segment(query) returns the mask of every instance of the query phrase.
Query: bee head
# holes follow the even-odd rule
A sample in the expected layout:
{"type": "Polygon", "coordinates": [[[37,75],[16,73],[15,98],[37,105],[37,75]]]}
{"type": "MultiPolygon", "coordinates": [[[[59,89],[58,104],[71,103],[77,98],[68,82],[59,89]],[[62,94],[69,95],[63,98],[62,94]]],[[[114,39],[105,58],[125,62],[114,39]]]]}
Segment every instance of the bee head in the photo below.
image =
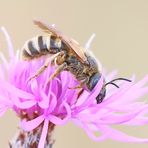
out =
{"type": "MultiPolygon", "coordinates": [[[[91,90],[96,86],[101,77],[102,76],[98,73],[95,74],[90,77],[90,79],[88,85],[88,89],[91,90]]],[[[97,97],[96,98],[97,104],[101,103],[103,100],[106,94],[106,88],[104,87],[103,86],[97,97]]]]}
{"type": "Polygon", "coordinates": [[[106,95],[106,89],[107,88],[103,87],[100,92],[96,98],[97,105],[98,104],[100,104],[102,102],[106,95]]]}
{"type": "Polygon", "coordinates": [[[95,87],[99,80],[100,80],[101,76],[99,73],[97,73],[91,76],[89,81],[87,85],[88,89],[91,90],[95,87]]]}

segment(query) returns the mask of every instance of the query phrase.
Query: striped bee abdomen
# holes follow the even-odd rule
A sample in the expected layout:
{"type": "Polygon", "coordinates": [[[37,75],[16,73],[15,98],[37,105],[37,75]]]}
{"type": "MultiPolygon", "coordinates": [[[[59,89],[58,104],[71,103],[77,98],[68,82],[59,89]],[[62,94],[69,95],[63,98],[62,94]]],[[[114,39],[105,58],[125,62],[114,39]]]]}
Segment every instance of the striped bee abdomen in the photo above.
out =
{"type": "Polygon", "coordinates": [[[43,55],[50,54],[54,54],[59,52],[64,49],[63,48],[64,46],[62,41],[54,36],[39,36],[35,37],[27,41],[26,42],[23,47],[22,50],[22,57],[25,59],[33,59],[39,57],[41,57],[43,55]]]}

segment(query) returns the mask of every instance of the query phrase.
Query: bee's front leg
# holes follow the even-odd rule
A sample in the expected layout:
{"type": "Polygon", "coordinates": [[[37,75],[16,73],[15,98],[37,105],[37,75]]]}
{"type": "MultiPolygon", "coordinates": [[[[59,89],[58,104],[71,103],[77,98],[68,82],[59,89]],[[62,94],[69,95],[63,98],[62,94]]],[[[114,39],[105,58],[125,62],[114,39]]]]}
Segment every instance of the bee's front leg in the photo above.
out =
{"type": "Polygon", "coordinates": [[[74,87],[69,87],[69,89],[78,89],[83,88],[84,85],[89,81],[89,77],[87,75],[84,79],[83,77],[83,80],[80,81],[80,84],[74,87]]]}

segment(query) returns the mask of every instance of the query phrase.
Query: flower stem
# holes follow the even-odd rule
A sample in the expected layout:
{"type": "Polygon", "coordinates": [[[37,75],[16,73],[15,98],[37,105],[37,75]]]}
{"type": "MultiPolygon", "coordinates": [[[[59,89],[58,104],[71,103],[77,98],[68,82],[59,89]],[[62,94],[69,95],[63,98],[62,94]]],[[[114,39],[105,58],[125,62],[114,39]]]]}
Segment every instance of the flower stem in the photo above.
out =
{"type": "MultiPolygon", "coordinates": [[[[20,130],[17,134],[12,140],[9,144],[9,147],[12,148],[37,148],[38,146],[41,135],[42,130],[42,126],[40,125],[39,127],[29,132],[26,132],[20,129],[20,130]]],[[[54,128],[54,124],[52,128],[51,126],[49,131],[48,129],[48,132],[45,143],[44,148],[53,148],[54,140],[52,138],[52,132],[54,128]]]]}

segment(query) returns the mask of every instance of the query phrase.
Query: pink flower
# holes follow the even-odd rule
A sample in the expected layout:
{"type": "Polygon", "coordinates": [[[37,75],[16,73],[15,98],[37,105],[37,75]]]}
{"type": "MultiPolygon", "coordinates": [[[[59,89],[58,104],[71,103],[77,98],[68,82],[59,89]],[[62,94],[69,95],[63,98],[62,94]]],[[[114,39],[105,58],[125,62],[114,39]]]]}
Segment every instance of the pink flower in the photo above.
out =
{"type": "MultiPolygon", "coordinates": [[[[43,64],[45,59],[41,58],[36,60],[28,61],[22,61],[19,57],[21,51],[17,51],[15,55],[10,39],[8,35],[4,28],[2,28],[5,35],[8,43],[9,55],[10,57],[8,62],[2,53],[1,56],[2,63],[0,66],[0,115],[2,116],[8,109],[12,109],[20,117],[21,121],[21,127],[26,131],[30,131],[36,128],[41,124],[43,125],[42,132],[38,148],[44,147],[45,140],[48,130],[49,124],[57,125],[61,125],[65,124],[70,121],[72,121],[83,129],[87,133],[89,137],[96,141],[101,141],[109,138],[120,141],[125,142],[148,142],[148,139],[142,139],[129,136],[122,132],[111,127],[113,125],[126,125],[137,126],[147,124],[148,119],[145,115],[148,110],[148,106],[145,102],[141,102],[139,98],[143,96],[148,93],[148,76],[147,76],[135,84],[133,76],[132,82],[120,82],[120,89],[113,86],[107,86],[107,93],[102,103],[96,105],[96,97],[99,93],[103,85],[103,76],[95,87],[91,92],[84,90],[83,94],[78,98],[79,89],[68,89],[78,85],[78,83],[70,73],[65,71],[61,73],[47,85],[48,78],[54,71],[56,67],[50,66],[40,75],[32,81],[28,81],[29,77],[33,75],[43,64]],[[98,137],[94,134],[98,131],[102,135],[98,137]]],[[[112,72],[111,74],[105,76],[106,81],[110,81],[116,76],[116,72],[112,72]]]]}

